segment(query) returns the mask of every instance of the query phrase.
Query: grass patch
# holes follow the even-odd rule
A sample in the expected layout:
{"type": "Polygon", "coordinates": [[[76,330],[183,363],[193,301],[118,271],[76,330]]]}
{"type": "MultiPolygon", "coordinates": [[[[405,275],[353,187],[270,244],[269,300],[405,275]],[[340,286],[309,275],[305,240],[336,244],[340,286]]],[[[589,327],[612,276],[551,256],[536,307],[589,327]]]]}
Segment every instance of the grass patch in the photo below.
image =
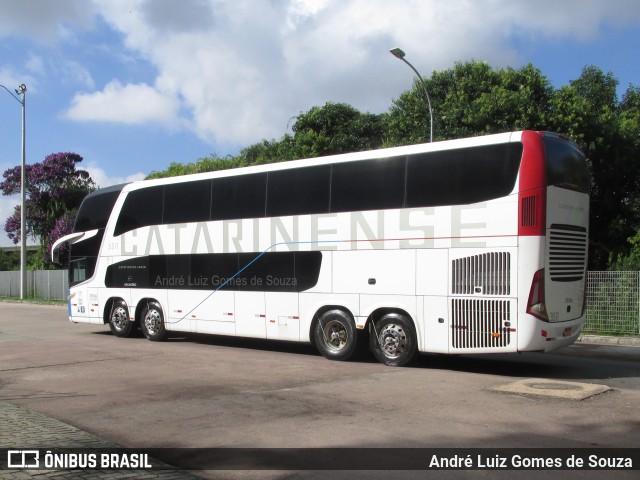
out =
{"type": "Polygon", "coordinates": [[[15,303],[26,303],[30,304],[51,305],[55,305],[66,306],[67,302],[63,300],[48,299],[42,298],[29,298],[21,299],[18,297],[12,297],[0,296],[0,302],[15,303]]]}

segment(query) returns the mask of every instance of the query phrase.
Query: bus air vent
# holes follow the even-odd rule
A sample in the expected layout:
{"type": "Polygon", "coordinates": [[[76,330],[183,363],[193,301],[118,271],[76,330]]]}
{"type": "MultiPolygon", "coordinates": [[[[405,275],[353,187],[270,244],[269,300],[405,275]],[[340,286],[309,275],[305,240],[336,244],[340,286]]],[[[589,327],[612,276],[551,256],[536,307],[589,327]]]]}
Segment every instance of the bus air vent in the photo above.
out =
{"type": "Polygon", "coordinates": [[[456,299],[452,299],[452,305],[451,346],[456,349],[500,348],[509,346],[511,339],[511,332],[510,301],[504,300],[456,299]]]}
{"type": "Polygon", "coordinates": [[[537,204],[535,195],[522,198],[521,207],[521,227],[536,227],[536,210],[537,204]]]}
{"type": "Polygon", "coordinates": [[[576,226],[559,224],[552,224],[550,230],[548,252],[549,270],[550,280],[558,282],[571,282],[583,280],[585,274],[587,259],[587,232],[585,228],[576,226]]]}
{"type": "Polygon", "coordinates": [[[510,295],[510,253],[506,252],[491,252],[454,260],[452,262],[452,294],[470,295],[479,293],[485,295],[510,295]]]}

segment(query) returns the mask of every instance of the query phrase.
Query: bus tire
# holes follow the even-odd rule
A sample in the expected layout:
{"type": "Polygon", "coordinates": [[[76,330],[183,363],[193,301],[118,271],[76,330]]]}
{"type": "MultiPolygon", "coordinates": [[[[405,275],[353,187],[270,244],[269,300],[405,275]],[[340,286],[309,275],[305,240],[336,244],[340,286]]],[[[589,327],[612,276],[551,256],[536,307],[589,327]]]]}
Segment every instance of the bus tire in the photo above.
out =
{"type": "Polygon", "coordinates": [[[110,310],[108,323],[112,334],[118,337],[124,338],[132,336],[136,329],[135,323],[129,320],[129,310],[124,300],[115,300],[112,305],[110,310]]]}
{"type": "Polygon", "coordinates": [[[414,359],[417,352],[417,342],[415,330],[413,323],[404,316],[398,313],[387,313],[372,323],[373,329],[370,335],[370,348],[377,360],[385,365],[390,366],[402,367],[408,364],[414,359]]]}
{"type": "Polygon", "coordinates": [[[140,322],[141,330],[146,338],[152,341],[163,341],[166,337],[166,332],[162,310],[159,304],[154,301],[150,301],[146,305],[141,314],[140,322]]]}
{"type": "Polygon", "coordinates": [[[315,344],[319,352],[326,358],[332,360],[347,360],[352,356],[356,348],[357,338],[354,320],[349,313],[339,309],[334,309],[326,312],[319,318],[316,324],[314,335],[315,344]]]}

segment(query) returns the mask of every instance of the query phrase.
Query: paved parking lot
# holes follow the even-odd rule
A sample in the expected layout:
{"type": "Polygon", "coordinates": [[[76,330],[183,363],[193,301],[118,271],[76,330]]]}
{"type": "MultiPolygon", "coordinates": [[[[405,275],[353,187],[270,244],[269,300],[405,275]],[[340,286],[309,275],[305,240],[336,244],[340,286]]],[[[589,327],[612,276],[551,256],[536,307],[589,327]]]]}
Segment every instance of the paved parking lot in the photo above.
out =
{"type": "MultiPolygon", "coordinates": [[[[380,365],[366,355],[353,362],[331,362],[320,356],[308,345],[192,335],[175,337],[164,343],[150,342],[143,338],[122,339],[112,336],[106,327],[68,323],[64,307],[0,303],[0,407],[18,407],[62,422],[105,442],[135,448],[185,447],[640,447],[640,348],[576,345],[554,354],[467,356],[422,355],[413,367],[397,369],[380,365]],[[606,384],[612,391],[579,401],[492,391],[492,387],[527,378],[606,384]]],[[[272,472],[253,472],[259,478],[301,478],[272,472]]],[[[229,478],[219,472],[195,472],[211,478],[229,478]]],[[[443,472],[444,478],[458,478],[461,472],[443,472]]],[[[7,424],[2,424],[2,436],[11,438],[7,424]]],[[[234,478],[255,478],[235,471],[234,478]]],[[[634,472],[619,472],[621,479],[634,472]]]]}

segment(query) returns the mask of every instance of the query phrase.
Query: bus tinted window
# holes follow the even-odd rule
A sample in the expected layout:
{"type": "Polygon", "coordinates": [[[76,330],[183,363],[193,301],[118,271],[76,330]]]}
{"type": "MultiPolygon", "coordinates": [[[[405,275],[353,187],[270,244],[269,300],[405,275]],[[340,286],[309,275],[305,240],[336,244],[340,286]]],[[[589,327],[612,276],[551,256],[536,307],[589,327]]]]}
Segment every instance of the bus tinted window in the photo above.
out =
{"type": "Polygon", "coordinates": [[[203,181],[198,181],[174,184],[165,186],[164,197],[164,209],[163,224],[169,224],[209,221],[210,217],[211,195],[211,180],[205,180],[203,181]]]}
{"type": "MultiPolygon", "coordinates": [[[[509,143],[380,159],[332,164],[255,174],[234,176],[139,189],[128,194],[117,222],[114,234],[118,235],[134,229],[152,225],[234,219],[269,217],[412,207],[469,204],[505,196],[512,192],[518,172],[522,151],[522,143],[509,143]]],[[[581,161],[563,150],[562,154],[550,155],[550,178],[562,177],[563,183],[581,181],[580,171],[573,167],[581,161]]]]}
{"type": "MultiPolygon", "coordinates": [[[[262,291],[277,292],[300,292],[314,287],[318,282],[322,260],[322,253],[317,251],[305,252],[270,252],[262,254],[245,253],[190,254],[156,255],[138,257],[115,263],[107,267],[104,284],[109,288],[118,288],[127,287],[161,289],[166,288],[192,290],[262,291]]],[[[76,271],[71,278],[85,279],[86,266],[81,261],[71,267],[76,271]]]]}
{"type": "Polygon", "coordinates": [[[84,199],[81,205],[75,221],[73,231],[76,232],[82,232],[97,229],[105,228],[114,205],[118,197],[123,186],[119,186],[117,190],[108,191],[103,193],[99,191],[89,195],[84,199]]]}
{"type": "Polygon", "coordinates": [[[337,164],[333,165],[331,184],[331,212],[337,212],[382,209],[402,208],[404,199],[405,173],[406,157],[397,157],[396,158],[371,160],[337,164]]]}
{"type": "Polygon", "coordinates": [[[163,187],[150,187],[132,191],[128,193],[121,211],[115,228],[114,235],[119,235],[128,231],[150,225],[158,225],[162,223],[163,187]]]}
{"type": "MultiPolygon", "coordinates": [[[[87,258],[82,258],[75,260],[71,260],[70,263],[69,280],[70,286],[73,286],[84,281],[88,278],[87,275],[87,258]]],[[[95,258],[94,261],[95,264],[95,258]]]]}
{"type": "Polygon", "coordinates": [[[104,229],[100,229],[98,234],[88,239],[74,244],[70,244],[70,254],[69,252],[70,266],[69,275],[70,287],[93,276],[104,233],[104,229]]]}
{"type": "Polygon", "coordinates": [[[268,176],[267,217],[307,214],[327,213],[329,209],[329,200],[331,169],[329,164],[320,166],[270,172],[268,176]]]}
{"type": "Polygon", "coordinates": [[[213,181],[212,198],[212,220],[238,219],[245,218],[259,218],[265,216],[266,189],[267,173],[221,178],[213,181]]]}
{"type": "Polygon", "coordinates": [[[518,143],[511,143],[413,155],[408,158],[407,185],[407,207],[416,207],[465,204],[475,203],[508,195],[514,190],[522,153],[522,145],[518,143]]]}
{"type": "Polygon", "coordinates": [[[585,156],[574,144],[568,141],[553,137],[545,136],[544,141],[546,157],[547,171],[547,185],[567,188],[586,193],[590,192],[590,175],[585,156]]]}

